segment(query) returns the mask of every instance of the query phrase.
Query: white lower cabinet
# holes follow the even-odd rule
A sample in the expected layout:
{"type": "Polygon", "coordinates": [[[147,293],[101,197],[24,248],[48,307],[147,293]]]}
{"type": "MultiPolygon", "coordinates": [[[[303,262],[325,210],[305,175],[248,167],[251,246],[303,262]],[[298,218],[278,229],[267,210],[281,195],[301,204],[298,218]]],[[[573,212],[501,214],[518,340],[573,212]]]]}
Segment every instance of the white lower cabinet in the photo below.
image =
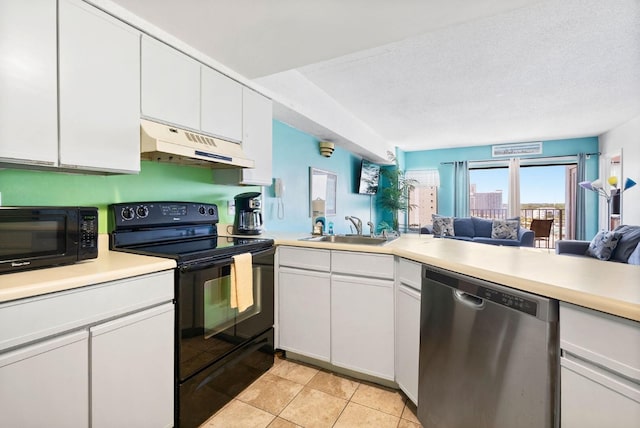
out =
{"type": "Polygon", "coordinates": [[[393,256],[377,254],[281,246],[278,250],[278,318],[277,327],[279,339],[278,347],[301,355],[328,362],[335,366],[386,380],[394,380],[394,267],[393,256]]]}
{"type": "Polygon", "coordinates": [[[417,291],[404,285],[400,285],[396,295],[396,381],[400,387],[414,404],[417,404],[418,392],[419,358],[420,324],[420,292],[417,291]]]}
{"type": "Polygon", "coordinates": [[[616,428],[637,427],[640,420],[640,323],[561,302],[560,309],[561,383],[561,426],[565,428],[616,427],[616,428]]]}
{"type": "Polygon", "coordinates": [[[325,272],[304,271],[299,269],[281,268],[278,273],[279,301],[279,348],[294,352],[324,361],[330,361],[330,274],[325,272]]]}
{"type": "Polygon", "coordinates": [[[351,276],[332,274],[331,283],[331,361],[334,365],[388,380],[394,380],[394,314],[393,281],[351,276]]]}
{"type": "Polygon", "coordinates": [[[0,427],[121,427],[125,426],[148,427],[168,427],[173,425],[174,336],[173,271],[166,271],[0,304],[0,413],[0,427]]]}
{"type": "Polygon", "coordinates": [[[89,383],[88,372],[88,334],[86,329],[31,344],[0,355],[0,427],[42,427],[63,428],[86,427],[89,422],[88,387],[89,383]]]}
{"type": "Polygon", "coordinates": [[[419,355],[420,337],[421,275],[422,264],[398,257],[397,262],[396,297],[396,329],[395,333],[396,341],[396,366],[395,370],[396,380],[399,386],[413,403],[417,405],[418,401],[419,355]]]}
{"type": "Polygon", "coordinates": [[[173,425],[173,385],[174,363],[173,357],[174,343],[173,335],[174,317],[174,305],[170,303],[164,305],[123,317],[91,328],[91,419],[93,428],[133,426],[138,427],[167,427],[173,425]]]}

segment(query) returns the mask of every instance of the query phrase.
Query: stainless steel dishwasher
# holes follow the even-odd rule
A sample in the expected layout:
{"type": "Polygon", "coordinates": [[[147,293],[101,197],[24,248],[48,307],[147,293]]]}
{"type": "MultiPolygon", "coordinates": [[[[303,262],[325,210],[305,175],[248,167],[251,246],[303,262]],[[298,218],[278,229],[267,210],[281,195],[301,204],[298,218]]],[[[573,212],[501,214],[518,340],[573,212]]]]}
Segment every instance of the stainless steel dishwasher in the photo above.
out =
{"type": "Polygon", "coordinates": [[[424,266],[422,276],[421,317],[419,366],[418,417],[424,428],[550,428],[559,426],[558,402],[559,390],[558,301],[527,293],[442,269],[424,266]]]}

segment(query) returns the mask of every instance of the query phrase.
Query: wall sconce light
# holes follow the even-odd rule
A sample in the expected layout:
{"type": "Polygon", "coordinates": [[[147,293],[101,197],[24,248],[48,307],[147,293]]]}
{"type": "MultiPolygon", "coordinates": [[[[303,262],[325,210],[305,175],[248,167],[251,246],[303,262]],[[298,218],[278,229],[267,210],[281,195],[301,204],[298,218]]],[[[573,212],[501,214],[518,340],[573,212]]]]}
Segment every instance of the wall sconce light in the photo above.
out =
{"type": "Polygon", "coordinates": [[[321,141],[320,143],[319,141],[319,146],[320,154],[325,157],[331,157],[334,151],[335,147],[334,143],[325,141],[321,141]]]}

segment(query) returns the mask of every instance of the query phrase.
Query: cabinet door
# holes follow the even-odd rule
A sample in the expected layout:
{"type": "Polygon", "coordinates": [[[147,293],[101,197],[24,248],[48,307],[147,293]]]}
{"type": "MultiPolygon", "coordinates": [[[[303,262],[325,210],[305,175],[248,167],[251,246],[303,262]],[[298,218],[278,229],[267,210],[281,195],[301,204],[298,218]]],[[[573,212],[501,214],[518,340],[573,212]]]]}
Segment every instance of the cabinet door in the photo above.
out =
{"type": "Polygon", "coordinates": [[[389,281],[339,275],[332,275],[331,282],[331,362],[335,365],[385,379],[394,380],[394,311],[393,282],[389,281]]]}
{"type": "Polygon", "coordinates": [[[2,0],[0,4],[0,161],[56,166],[58,158],[57,115],[57,103],[56,0],[2,0]]]}
{"type": "Polygon", "coordinates": [[[330,361],[330,274],[320,272],[308,272],[301,270],[285,268],[280,268],[278,275],[278,308],[279,347],[283,349],[325,361],[330,361]]]}
{"type": "Polygon", "coordinates": [[[8,353],[0,354],[0,427],[58,427],[62,428],[87,427],[89,420],[88,385],[88,333],[84,330],[18,348],[8,353]]]}
{"type": "Polygon", "coordinates": [[[174,337],[174,305],[169,303],[91,328],[91,406],[92,428],[133,426],[138,427],[165,427],[173,425],[174,337]]]}
{"type": "Polygon", "coordinates": [[[140,171],[140,34],[133,28],[84,3],[73,0],[62,0],[59,5],[60,135],[60,166],[105,171],[136,172],[140,171]]]}
{"type": "Polygon", "coordinates": [[[400,284],[396,297],[396,374],[396,381],[400,387],[407,395],[412,402],[417,405],[418,391],[419,363],[420,319],[420,292],[400,284]]]}
{"type": "Polygon", "coordinates": [[[222,138],[240,143],[242,140],[242,108],[243,88],[241,84],[206,66],[202,66],[201,71],[202,75],[201,104],[201,130],[222,138]]]}
{"type": "Polygon", "coordinates": [[[200,63],[180,52],[150,37],[142,36],[141,65],[141,83],[142,89],[141,112],[145,117],[171,123],[195,130],[200,130],[200,63]]]}
{"type": "Polygon", "coordinates": [[[255,161],[255,169],[242,169],[242,179],[241,184],[261,185],[270,186],[272,183],[272,104],[271,100],[245,87],[243,90],[243,136],[242,143],[245,156],[255,161]]]}
{"type": "Polygon", "coordinates": [[[607,427],[626,428],[637,427],[640,420],[640,388],[638,384],[618,376],[599,367],[577,359],[568,359],[563,357],[561,361],[561,424],[562,428],[592,428],[607,427]]]}

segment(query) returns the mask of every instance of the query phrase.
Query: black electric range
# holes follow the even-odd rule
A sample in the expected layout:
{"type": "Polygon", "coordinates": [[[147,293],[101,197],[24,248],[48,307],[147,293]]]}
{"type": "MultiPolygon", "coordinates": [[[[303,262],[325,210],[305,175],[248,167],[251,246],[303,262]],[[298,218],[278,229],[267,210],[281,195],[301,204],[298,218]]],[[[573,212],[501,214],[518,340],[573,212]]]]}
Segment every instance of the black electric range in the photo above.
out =
{"type": "Polygon", "coordinates": [[[273,240],[259,237],[224,237],[217,234],[218,210],[217,205],[188,202],[134,202],[110,205],[109,212],[110,250],[175,259],[177,263],[175,274],[175,427],[197,427],[273,365],[274,283],[273,257],[275,252],[273,240]],[[252,253],[253,287],[253,304],[241,311],[231,303],[231,271],[234,255],[252,253]]]}

